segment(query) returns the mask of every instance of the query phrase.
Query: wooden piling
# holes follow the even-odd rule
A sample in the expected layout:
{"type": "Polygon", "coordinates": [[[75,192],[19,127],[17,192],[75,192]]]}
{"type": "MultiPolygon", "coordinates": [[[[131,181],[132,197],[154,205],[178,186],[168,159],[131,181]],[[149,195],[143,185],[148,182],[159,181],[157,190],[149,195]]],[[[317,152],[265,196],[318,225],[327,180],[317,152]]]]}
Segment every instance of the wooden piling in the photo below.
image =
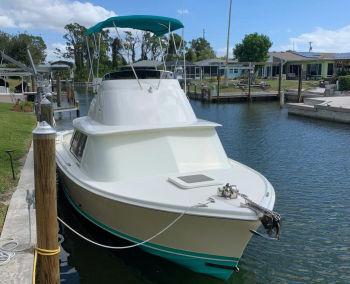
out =
{"type": "Polygon", "coordinates": [[[76,109],[77,108],[76,112],[76,116],[79,117],[80,117],[80,107],[79,102],[77,99],[75,102],[76,109]]]}
{"type": "Polygon", "coordinates": [[[251,91],[251,63],[249,63],[249,67],[248,82],[248,98],[250,103],[252,102],[251,91]]]}
{"type": "Polygon", "coordinates": [[[33,76],[31,76],[32,86],[31,85],[32,92],[37,92],[37,87],[36,78],[33,74],[33,76]]]}
{"type": "Polygon", "coordinates": [[[53,110],[52,103],[45,97],[41,100],[40,107],[41,111],[40,112],[40,121],[46,121],[49,125],[53,127],[53,110]]]}
{"type": "Polygon", "coordinates": [[[61,107],[61,85],[60,76],[57,76],[56,82],[57,96],[57,107],[61,107]]]}
{"type": "Polygon", "coordinates": [[[298,102],[301,103],[302,101],[302,65],[299,66],[298,82],[298,102]]]}
{"type": "Polygon", "coordinates": [[[211,102],[212,100],[212,91],[214,91],[210,88],[207,89],[208,98],[208,102],[211,102]]]}
{"type": "Polygon", "coordinates": [[[219,103],[220,89],[220,80],[221,78],[219,74],[217,77],[217,103],[219,103]]]}
{"type": "Polygon", "coordinates": [[[279,74],[278,91],[278,95],[280,102],[280,107],[283,107],[284,103],[284,92],[283,95],[281,91],[282,79],[282,70],[283,66],[282,62],[280,62],[279,67],[279,74]]]}
{"type": "Polygon", "coordinates": [[[56,131],[50,125],[45,122],[40,122],[38,126],[33,132],[34,164],[35,188],[36,212],[37,240],[38,262],[37,267],[39,278],[39,283],[60,283],[59,266],[59,254],[58,235],[57,212],[56,179],[55,144],[56,131]],[[46,251],[57,252],[50,255],[44,255],[41,251],[46,251]]]}

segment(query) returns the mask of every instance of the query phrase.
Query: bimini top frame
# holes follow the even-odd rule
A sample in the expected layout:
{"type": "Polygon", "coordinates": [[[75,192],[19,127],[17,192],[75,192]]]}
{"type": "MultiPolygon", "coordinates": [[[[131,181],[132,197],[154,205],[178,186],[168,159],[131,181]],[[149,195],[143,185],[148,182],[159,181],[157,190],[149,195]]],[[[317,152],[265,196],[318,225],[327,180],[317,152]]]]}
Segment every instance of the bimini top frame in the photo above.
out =
{"type": "MultiPolygon", "coordinates": [[[[168,33],[169,33],[168,47],[170,42],[171,36],[174,42],[176,53],[180,49],[182,44],[183,53],[183,57],[185,57],[185,51],[183,42],[183,38],[180,45],[177,49],[175,42],[174,36],[172,32],[179,29],[184,28],[184,26],[179,20],[172,18],[159,16],[149,15],[132,15],[128,16],[121,16],[111,17],[93,26],[86,30],[86,41],[88,49],[90,65],[89,79],[91,74],[94,79],[94,74],[92,66],[93,60],[91,56],[87,37],[93,34],[95,46],[98,47],[96,53],[99,60],[99,56],[100,36],[97,44],[95,36],[96,33],[100,33],[103,29],[108,28],[115,28],[116,31],[119,38],[121,38],[118,31],[118,28],[129,28],[143,31],[147,31],[152,33],[159,38],[159,44],[162,49],[162,45],[160,37],[168,33]]],[[[141,89],[143,89],[132,62],[130,60],[130,65],[136,79],[141,89]]],[[[186,92],[186,75],[184,70],[185,83],[185,94],[186,92]]],[[[163,58],[165,70],[166,71],[165,58],[163,53],[163,58]]],[[[125,50],[124,44],[122,47],[125,53],[125,50]]],[[[185,62],[184,64],[184,69],[186,71],[185,62]]],[[[158,89],[161,79],[161,77],[158,84],[158,89]]],[[[97,75],[98,73],[98,66],[97,68],[97,75]]]]}
{"type": "Polygon", "coordinates": [[[92,35],[90,34],[101,32],[105,28],[111,28],[115,27],[124,28],[130,28],[139,30],[148,31],[153,33],[157,36],[161,36],[165,34],[179,29],[184,27],[182,23],[178,20],[173,18],[159,16],[147,15],[131,15],[129,16],[121,16],[111,17],[91,27],[86,31],[86,35],[92,35]]]}

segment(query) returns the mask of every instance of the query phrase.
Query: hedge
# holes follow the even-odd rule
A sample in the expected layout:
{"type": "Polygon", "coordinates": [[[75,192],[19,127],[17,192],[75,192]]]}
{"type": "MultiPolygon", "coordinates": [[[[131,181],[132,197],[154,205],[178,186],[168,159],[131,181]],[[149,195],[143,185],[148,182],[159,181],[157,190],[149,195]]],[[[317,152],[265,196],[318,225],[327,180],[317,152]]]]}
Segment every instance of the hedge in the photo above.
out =
{"type": "Polygon", "coordinates": [[[339,90],[342,91],[350,91],[350,75],[346,75],[348,76],[339,76],[339,90]]]}

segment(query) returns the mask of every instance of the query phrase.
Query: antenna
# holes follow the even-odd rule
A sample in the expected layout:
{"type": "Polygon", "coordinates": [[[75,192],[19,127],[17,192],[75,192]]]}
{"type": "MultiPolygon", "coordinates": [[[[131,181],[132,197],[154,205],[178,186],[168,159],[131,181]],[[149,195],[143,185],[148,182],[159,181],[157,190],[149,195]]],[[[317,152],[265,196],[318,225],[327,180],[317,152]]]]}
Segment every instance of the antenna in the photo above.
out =
{"type": "Polygon", "coordinates": [[[312,42],[310,40],[309,45],[309,52],[312,52],[312,42]]]}
{"type": "Polygon", "coordinates": [[[226,84],[228,84],[227,78],[228,80],[228,66],[229,52],[230,34],[231,18],[231,14],[232,0],[230,0],[229,5],[228,25],[227,38],[226,58],[225,62],[226,66],[225,74],[226,84]]]}

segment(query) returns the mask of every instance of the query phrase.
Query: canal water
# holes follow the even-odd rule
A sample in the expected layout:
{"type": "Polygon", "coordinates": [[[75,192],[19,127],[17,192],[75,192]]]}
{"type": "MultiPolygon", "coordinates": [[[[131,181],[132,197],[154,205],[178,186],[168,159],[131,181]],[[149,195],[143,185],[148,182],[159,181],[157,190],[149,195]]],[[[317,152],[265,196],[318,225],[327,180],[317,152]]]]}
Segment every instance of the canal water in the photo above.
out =
{"type": "MultiPolygon", "coordinates": [[[[191,102],[196,114],[200,118],[209,120],[222,124],[218,132],[228,156],[251,167],[260,172],[273,184],[276,192],[276,209],[283,217],[281,241],[268,241],[254,236],[247,247],[239,265],[241,271],[230,278],[229,283],[350,283],[350,126],[298,117],[290,116],[274,102],[262,102],[231,104],[203,104],[199,102],[191,102]]],[[[113,251],[96,247],[78,238],[69,231],[61,227],[65,240],[62,245],[64,250],[61,256],[61,278],[64,283],[197,283],[225,283],[222,281],[192,272],[172,263],[148,254],[137,248],[125,251],[113,251]]],[[[87,222],[74,212],[63,196],[59,194],[59,215],[85,235],[105,244],[116,245],[126,244],[123,240],[117,240],[87,222]]],[[[79,95],[81,114],[86,114],[91,96],[79,95]]],[[[70,117],[67,115],[56,122],[61,130],[71,127],[70,117]]]]}

